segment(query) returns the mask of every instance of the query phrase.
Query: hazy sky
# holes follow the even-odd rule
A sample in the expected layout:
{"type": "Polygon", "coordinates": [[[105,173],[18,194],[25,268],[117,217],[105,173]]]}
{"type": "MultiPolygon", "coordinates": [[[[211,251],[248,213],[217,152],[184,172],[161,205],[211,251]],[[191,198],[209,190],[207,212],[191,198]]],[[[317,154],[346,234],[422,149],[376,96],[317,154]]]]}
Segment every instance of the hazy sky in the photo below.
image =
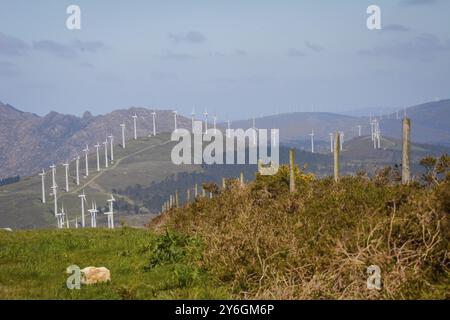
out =
{"type": "Polygon", "coordinates": [[[336,111],[372,107],[388,108],[406,106],[450,96],[450,1],[446,0],[342,0],[312,1],[290,0],[165,0],[157,1],[91,0],[51,1],[0,0],[0,100],[23,110],[43,115],[52,110],[80,115],[87,109],[96,114],[131,106],[174,108],[187,115],[195,107],[197,112],[216,112],[221,119],[233,119],[292,111],[336,111]],[[66,9],[71,3],[81,7],[81,30],[67,30],[66,25],[66,9]],[[372,4],[380,5],[383,30],[367,30],[367,7],[372,4]]]}

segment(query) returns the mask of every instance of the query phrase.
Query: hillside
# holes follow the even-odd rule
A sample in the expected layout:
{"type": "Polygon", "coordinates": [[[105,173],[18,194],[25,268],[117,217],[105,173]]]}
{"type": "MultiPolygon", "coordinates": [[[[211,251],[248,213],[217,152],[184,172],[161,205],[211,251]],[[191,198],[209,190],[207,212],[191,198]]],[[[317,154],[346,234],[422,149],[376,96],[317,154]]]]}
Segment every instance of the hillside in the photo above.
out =
{"type": "MultiPolygon", "coordinates": [[[[88,144],[91,152],[95,151],[93,144],[105,141],[106,137],[112,134],[115,139],[115,143],[119,144],[121,140],[121,123],[125,123],[126,127],[125,134],[127,140],[133,137],[133,122],[132,115],[137,114],[137,136],[146,137],[153,132],[152,115],[153,109],[139,108],[120,109],[104,115],[93,116],[89,112],[85,112],[83,117],[79,117],[52,112],[43,117],[19,111],[11,106],[0,103],[0,178],[4,178],[19,175],[24,177],[37,172],[43,168],[47,168],[54,163],[60,163],[68,159],[70,160],[88,144]]],[[[157,122],[157,133],[173,131],[174,122],[172,112],[168,110],[155,110],[157,122]]],[[[192,127],[189,119],[178,116],[178,126],[188,128],[192,127]]]]}

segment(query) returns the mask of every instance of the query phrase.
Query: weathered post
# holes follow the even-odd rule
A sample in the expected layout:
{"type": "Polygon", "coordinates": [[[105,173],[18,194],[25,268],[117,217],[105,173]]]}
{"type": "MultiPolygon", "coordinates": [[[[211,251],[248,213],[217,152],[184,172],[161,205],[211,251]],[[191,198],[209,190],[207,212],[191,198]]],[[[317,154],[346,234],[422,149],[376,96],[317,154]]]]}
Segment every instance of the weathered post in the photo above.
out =
{"type": "Polygon", "coordinates": [[[169,208],[171,209],[173,206],[173,195],[170,195],[169,202],[169,208]]]}
{"type": "Polygon", "coordinates": [[[240,186],[243,187],[245,186],[244,175],[242,171],[240,174],[240,186]]]}
{"type": "Polygon", "coordinates": [[[223,176],[222,181],[222,189],[225,189],[226,187],[226,180],[223,176]]]}
{"type": "Polygon", "coordinates": [[[187,198],[187,203],[191,202],[190,201],[191,195],[191,191],[188,187],[187,191],[187,195],[186,200],[187,198]]]}
{"type": "Polygon", "coordinates": [[[335,133],[334,146],[334,178],[335,182],[338,182],[340,177],[340,144],[341,146],[340,139],[340,133],[338,132],[339,133],[335,133]]]}
{"type": "Polygon", "coordinates": [[[209,192],[209,196],[211,200],[213,197],[213,193],[211,192],[209,192]]]}
{"type": "Polygon", "coordinates": [[[405,117],[403,120],[402,133],[402,184],[406,185],[410,183],[411,182],[410,163],[410,139],[411,121],[410,119],[405,117]]]}
{"type": "Polygon", "coordinates": [[[202,197],[206,197],[206,191],[202,186],[202,197]]]}
{"type": "Polygon", "coordinates": [[[194,197],[197,198],[198,196],[198,185],[196,182],[194,190],[194,197]]]}
{"type": "Polygon", "coordinates": [[[291,193],[294,193],[296,191],[295,178],[295,174],[294,170],[295,166],[295,154],[294,149],[290,149],[289,152],[289,167],[290,171],[289,176],[290,180],[289,181],[289,189],[291,193]]]}
{"type": "Polygon", "coordinates": [[[178,208],[179,206],[179,197],[178,190],[176,190],[175,195],[175,207],[178,208]]]}

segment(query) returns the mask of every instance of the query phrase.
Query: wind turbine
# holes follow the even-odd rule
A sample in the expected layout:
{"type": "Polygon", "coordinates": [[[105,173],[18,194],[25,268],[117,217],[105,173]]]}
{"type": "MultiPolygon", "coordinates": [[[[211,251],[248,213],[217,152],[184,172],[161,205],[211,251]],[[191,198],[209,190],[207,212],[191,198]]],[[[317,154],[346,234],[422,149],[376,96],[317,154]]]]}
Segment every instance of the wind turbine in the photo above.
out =
{"type": "Polygon", "coordinates": [[[85,176],[88,177],[89,175],[89,169],[88,158],[89,148],[87,144],[86,143],[86,148],[82,150],[84,151],[82,152],[85,152],[85,176]]]}
{"type": "Polygon", "coordinates": [[[361,127],[362,129],[361,125],[356,126],[358,127],[358,135],[360,138],[361,134],[361,127]]]}
{"type": "Polygon", "coordinates": [[[91,226],[92,228],[96,228],[96,215],[98,212],[96,203],[93,200],[92,203],[92,208],[88,210],[91,216],[91,226]]]}
{"type": "Polygon", "coordinates": [[[98,142],[97,143],[94,147],[96,148],[97,162],[97,172],[101,171],[100,170],[100,163],[99,150],[100,146],[98,142]]]}
{"type": "Polygon", "coordinates": [[[133,118],[134,128],[134,140],[137,140],[137,117],[136,113],[131,117],[133,118]]]}
{"type": "Polygon", "coordinates": [[[153,135],[156,136],[156,112],[154,111],[150,114],[152,114],[153,130],[153,135]]]}
{"type": "Polygon", "coordinates": [[[40,177],[41,175],[42,189],[42,203],[46,203],[45,185],[45,177],[46,173],[44,169],[42,169],[42,173],[39,173],[40,177]]]}
{"type": "Polygon", "coordinates": [[[114,154],[113,147],[114,137],[112,134],[109,136],[108,137],[110,140],[110,149],[111,157],[111,161],[114,161],[114,154]]]}
{"type": "Polygon", "coordinates": [[[195,109],[194,107],[191,114],[192,126],[192,133],[194,130],[195,114],[195,109]]]}
{"type": "Polygon", "coordinates": [[[57,197],[57,190],[58,186],[55,184],[50,188],[52,189],[52,193],[54,197],[54,212],[55,216],[56,216],[58,212],[57,197]]]}
{"type": "Polygon", "coordinates": [[[333,133],[329,133],[330,139],[330,152],[332,153],[334,152],[333,147],[333,141],[334,135],[333,133]]]}
{"type": "Polygon", "coordinates": [[[62,229],[64,224],[64,209],[62,205],[61,212],[56,212],[57,225],[59,229],[62,229]]]}
{"type": "Polygon", "coordinates": [[[214,133],[215,135],[217,131],[216,128],[217,117],[215,114],[213,117],[213,123],[214,133]]]}
{"type": "Polygon", "coordinates": [[[82,194],[77,196],[81,199],[81,218],[82,228],[86,227],[85,226],[85,209],[84,205],[85,201],[87,204],[86,197],[84,190],[83,190],[82,194]]]}
{"type": "Polygon", "coordinates": [[[79,174],[79,165],[80,157],[77,152],[75,159],[76,163],[76,183],[78,187],[80,183],[79,174]]]}
{"type": "Polygon", "coordinates": [[[109,167],[108,162],[108,141],[106,140],[103,142],[105,154],[105,167],[107,168],[109,167]]]}
{"type": "Polygon", "coordinates": [[[109,212],[104,213],[108,215],[108,228],[114,229],[114,222],[113,203],[116,201],[112,194],[111,193],[111,198],[106,201],[109,203],[109,212]]]}
{"type": "Polygon", "coordinates": [[[311,152],[314,153],[314,131],[312,128],[312,132],[309,134],[311,137],[311,152]]]}
{"type": "Polygon", "coordinates": [[[120,125],[122,133],[122,148],[125,149],[125,124],[124,123],[120,124],[120,125]]]}
{"type": "Polygon", "coordinates": [[[344,150],[343,149],[344,137],[344,132],[342,131],[338,132],[340,133],[340,151],[344,150]]]}
{"type": "Polygon", "coordinates": [[[69,181],[68,177],[69,169],[69,163],[68,161],[62,165],[65,167],[65,191],[68,192],[69,192],[69,181]]]}
{"type": "Polygon", "coordinates": [[[229,120],[228,119],[227,124],[228,129],[227,134],[228,138],[230,138],[231,132],[231,121],[229,120]]]}
{"type": "Polygon", "coordinates": [[[55,179],[56,172],[56,168],[55,164],[53,164],[49,167],[52,169],[52,184],[53,186],[56,185],[56,177],[55,179]]]}
{"type": "Polygon", "coordinates": [[[177,111],[175,111],[177,110],[173,111],[174,119],[174,131],[177,131],[177,111]]]}
{"type": "Polygon", "coordinates": [[[253,145],[256,145],[257,141],[256,132],[257,129],[256,128],[255,118],[253,118],[252,121],[253,137],[253,145]]]}
{"type": "Polygon", "coordinates": [[[372,120],[370,121],[371,129],[371,138],[373,142],[374,140],[374,121],[372,120]]]}
{"type": "Polygon", "coordinates": [[[206,109],[205,108],[205,112],[203,113],[205,117],[205,134],[207,134],[208,126],[208,113],[206,109]]]}

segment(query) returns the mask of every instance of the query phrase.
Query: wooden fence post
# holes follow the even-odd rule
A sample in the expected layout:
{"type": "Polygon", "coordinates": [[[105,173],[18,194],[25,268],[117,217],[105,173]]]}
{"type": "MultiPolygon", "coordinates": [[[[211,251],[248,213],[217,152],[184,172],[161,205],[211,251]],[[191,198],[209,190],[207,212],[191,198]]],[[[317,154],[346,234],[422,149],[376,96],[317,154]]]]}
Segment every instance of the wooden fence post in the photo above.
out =
{"type": "Polygon", "coordinates": [[[338,131],[335,135],[334,144],[334,178],[335,182],[338,182],[340,178],[340,144],[341,146],[340,139],[340,134],[338,131]]]}
{"type": "Polygon", "coordinates": [[[410,163],[410,139],[411,123],[410,119],[405,117],[403,120],[402,133],[402,184],[407,185],[411,182],[410,163]]]}
{"type": "Polygon", "coordinates": [[[291,193],[294,193],[296,191],[295,178],[295,170],[294,172],[295,164],[295,154],[294,149],[290,149],[289,152],[289,170],[290,168],[289,177],[289,189],[291,193]]]}

